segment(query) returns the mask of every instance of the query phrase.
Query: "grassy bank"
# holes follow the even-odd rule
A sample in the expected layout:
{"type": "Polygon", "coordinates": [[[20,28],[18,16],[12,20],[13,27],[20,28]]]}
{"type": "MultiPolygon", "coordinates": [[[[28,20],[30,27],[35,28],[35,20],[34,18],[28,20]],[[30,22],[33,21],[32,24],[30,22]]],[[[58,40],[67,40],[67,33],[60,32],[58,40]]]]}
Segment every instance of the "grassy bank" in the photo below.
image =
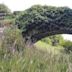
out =
{"type": "Polygon", "coordinates": [[[0,41],[0,72],[72,72],[72,54],[69,54],[63,53],[60,51],[64,48],[60,46],[52,46],[48,44],[41,41],[37,42],[34,47],[30,48],[32,47],[29,48],[25,47],[24,44],[22,36],[21,37],[21,32],[19,30],[12,26],[10,29],[10,27],[5,30],[4,33],[4,39],[0,41]]]}
{"type": "Polygon", "coordinates": [[[0,48],[0,72],[72,72],[72,54],[68,54],[70,55],[66,54],[60,53],[56,55],[57,54],[54,54],[40,50],[39,50],[35,48],[25,48],[23,51],[19,52],[15,51],[17,52],[11,53],[6,52],[6,49],[5,52],[2,48],[2,51],[0,48]]]}

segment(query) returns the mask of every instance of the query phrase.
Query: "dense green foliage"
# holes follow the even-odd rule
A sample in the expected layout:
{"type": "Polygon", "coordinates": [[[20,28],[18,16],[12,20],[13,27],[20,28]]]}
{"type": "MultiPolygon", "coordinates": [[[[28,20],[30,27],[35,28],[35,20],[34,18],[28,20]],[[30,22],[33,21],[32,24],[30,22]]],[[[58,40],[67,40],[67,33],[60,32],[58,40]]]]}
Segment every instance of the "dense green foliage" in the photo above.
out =
{"type": "Polygon", "coordinates": [[[46,24],[44,23],[49,23],[47,22],[54,20],[52,19],[56,20],[55,19],[60,17],[61,16],[66,13],[67,10],[69,10],[69,8],[63,7],[59,8],[50,6],[44,6],[37,5],[33,6],[30,8],[24,11],[22,15],[21,14],[19,18],[17,18],[16,22],[18,23],[16,23],[20,29],[25,30],[26,30],[26,26],[29,25],[29,26],[34,25],[30,28],[32,28],[37,25],[39,25],[43,23],[46,24]]]}
{"type": "Polygon", "coordinates": [[[10,19],[14,18],[14,16],[11,12],[9,8],[5,5],[4,4],[0,4],[0,17],[2,17],[2,19],[10,19]]]}
{"type": "Polygon", "coordinates": [[[60,35],[52,35],[54,36],[50,36],[43,39],[41,40],[53,46],[62,45],[64,42],[64,40],[62,36],[60,35]]]}
{"type": "Polygon", "coordinates": [[[63,33],[67,34],[65,33],[70,34],[72,31],[71,32],[72,22],[72,10],[70,8],[64,7],[58,7],[46,6],[34,5],[36,6],[32,6],[32,7],[28,9],[23,12],[22,13],[19,17],[16,18],[16,22],[15,23],[22,32],[23,37],[27,40],[25,41],[29,41],[33,43],[38,42],[36,41],[40,40],[45,37],[57,34],[63,34],[63,33]]]}
{"type": "Polygon", "coordinates": [[[70,41],[66,41],[62,44],[65,49],[66,53],[68,53],[72,52],[72,42],[70,41]]]}
{"type": "Polygon", "coordinates": [[[9,8],[5,5],[4,4],[0,4],[0,13],[10,13],[11,12],[9,8]]]}
{"type": "Polygon", "coordinates": [[[44,23],[44,24],[49,22],[50,21],[54,20],[67,13],[65,12],[68,12],[69,8],[64,7],[56,8],[58,7],[46,6],[34,5],[36,6],[33,6],[30,8],[24,11],[24,13],[16,20],[18,21],[16,21],[20,29],[25,29],[26,24],[27,25],[31,26],[29,25],[33,24],[32,28],[35,26],[33,25],[37,26],[35,25],[39,25],[43,23],[44,23]]]}
{"type": "Polygon", "coordinates": [[[16,16],[20,16],[23,12],[24,11],[15,11],[12,13],[16,16]]]}

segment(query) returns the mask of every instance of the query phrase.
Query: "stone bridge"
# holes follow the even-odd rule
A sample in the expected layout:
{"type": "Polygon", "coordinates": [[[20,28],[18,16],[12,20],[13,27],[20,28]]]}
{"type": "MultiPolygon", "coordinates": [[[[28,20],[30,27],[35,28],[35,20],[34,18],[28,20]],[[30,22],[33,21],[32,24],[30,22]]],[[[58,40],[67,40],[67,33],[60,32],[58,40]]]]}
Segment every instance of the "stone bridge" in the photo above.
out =
{"type": "Polygon", "coordinates": [[[24,11],[24,15],[23,13],[18,19],[17,17],[16,24],[17,26],[18,24],[18,28],[22,30],[22,34],[25,39],[26,42],[29,41],[33,43],[38,42],[36,41],[40,40],[45,37],[57,34],[72,34],[72,9],[71,9],[67,7],[58,7],[46,6],[42,6],[36,5],[38,6],[34,6],[24,11]]]}

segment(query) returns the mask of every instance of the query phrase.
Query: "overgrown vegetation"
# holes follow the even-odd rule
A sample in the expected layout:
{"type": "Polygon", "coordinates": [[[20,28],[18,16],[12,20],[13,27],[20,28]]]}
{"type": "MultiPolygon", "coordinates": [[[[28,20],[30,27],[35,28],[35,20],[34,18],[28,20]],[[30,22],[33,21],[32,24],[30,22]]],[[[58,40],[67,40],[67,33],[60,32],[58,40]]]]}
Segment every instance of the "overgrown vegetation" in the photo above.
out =
{"type": "Polygon", "coordinates": [[[32,8],[27,9],[24,11],[22,13],[18,18],[17,16],[15,23],[22,32],[23,37],[26,39],[26,43],[28,41],[29,43],[29,41],[33,43],[38,42],[36,41],[40,40],[45,37],[57,34],[63,34],[63,33],[67,34],[65,33],[70,34],[72,33],[71,29],[72,25],[72,10],[70,8],[66,7],[59,7],[47,6],[35,5],[31,7],[32,8]]]}
{"type": "MultiPolygon", "coordinates": [[[[60,35],[56,35],[47,37],[41,40],[34,45],[30,46],[31,47],[27,46],[26,45],[24,39],[22,36],[22,31],[23,30],[24,32],[24,25],[21,24],[29,23],[29,19],[30,19],[34,17],[33,15],[31,16],[29,12],[30,11],[33,9],[32,15],[33,14],[35,14],[36,15],[39,10],[40,14],[43,10],[43,8],[39,6],[35,6],[31,8],[28,10],[27,9],[28,13],[27,14],[25,10],[24,15],[24,16],[27,15],[27,17],[22,20],[20,17],[20,21],[21,25],[20,28],[22,25],[22,30],[20,30],[19,30],[15,24],[15,19],[18,19],[14,16],[19,17],[20,14],[23,19],[22,15],[23,13],[24,12],[15,12],[14,15],[11,13],[14,17],[10,18],[10,17],[4,19],[0,21],[1,25],[3,24],[2,28],[4,25],[5,27],[5,28],[3,32],[2,38],[0,38],[0,72],[72,72],[72,42],[70,41],[68,41],[64,40],[62,36],[60,35]],[[24,23],[23,21],[24,19],[24,23]]],[[[5,5],[0,5],[1,9],[0,10],[2,10],[2,9],[8,13],[10,12],[7,7],[5,7],[5,5]],[[4,8],[4,7],[6,8],[4,9],[4,8]]],[[[53,10],[55,10],[55,8],[53,7],[47,7],[53,10]]],[[[43,18],[37,15],[37,18],[41,18],[41,19],[43,18]]],[[[65,9],[62,9],[62,13],[64,10],[65,9]]],[[[47,8],[46,5],[45,8],[47,8]]],[[[57,15],[59,15],[58,13],[57,15]]]]}

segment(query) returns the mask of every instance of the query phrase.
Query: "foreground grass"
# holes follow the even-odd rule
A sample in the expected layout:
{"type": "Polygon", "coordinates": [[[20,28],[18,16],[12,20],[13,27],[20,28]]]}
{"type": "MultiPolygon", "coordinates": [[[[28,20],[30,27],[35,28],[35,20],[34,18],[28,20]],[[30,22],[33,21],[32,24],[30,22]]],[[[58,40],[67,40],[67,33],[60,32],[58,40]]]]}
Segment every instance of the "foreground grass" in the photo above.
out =
{"type": "Polygon", "coordinates": [[[12,53],[5,51],[7,50],[0,49],[0,72],[72,72],[72,54],[69,55],[60,53],[56,55],[57,54],[54,54],[42,51],[35,48],[27,48],[22,51],[20,52],[15,51],[17,52],[12,53]]]}
{"type": "Polygon", "coordinates": [[[37,47],[27,48],[27,47],[25,48],[23,39],[19,30],[14,28],[15,27],[10,27],[12,28],[6,28],[8,29],[4,31],[4,35],[5,35],[4,39],[0,41],[0,72],[72,72],[72,54],[67,54],[59,52],[61,48],[60,46],[54,47],[45,43],[41,42],[38,42],[35,46],[37,47]],[[53,51],[49,51],[49,49],[51,50],[53,51]],[[59,53],[56,53],[57,51],[59,53]],[[54,52],[55,50],[56,52],[54,52]],[[55,53],[52,53],[53,52],[55,53]]]}

